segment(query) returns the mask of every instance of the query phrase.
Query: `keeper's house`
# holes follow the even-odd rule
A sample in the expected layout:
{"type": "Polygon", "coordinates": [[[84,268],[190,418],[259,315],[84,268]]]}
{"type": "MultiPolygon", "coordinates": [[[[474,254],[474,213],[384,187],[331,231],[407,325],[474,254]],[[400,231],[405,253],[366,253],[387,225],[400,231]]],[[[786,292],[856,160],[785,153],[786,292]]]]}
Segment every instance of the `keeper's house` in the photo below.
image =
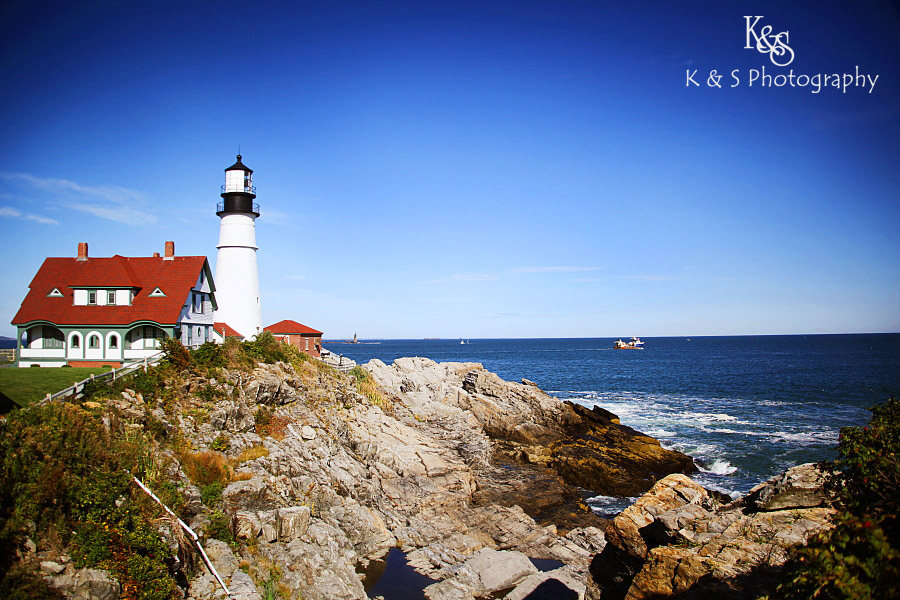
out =
{"type": "Polygon", "coordinates": [[[314,329],[292,320],[284,320],[264,328],[264,330],[272,333],[275,338],[294,346],[299,350],[313,357],[321,357],[322,338],[323,332],[314,329]]]}
{"type": "Polygon", "coordinates": [[[46,258],[30,285],[28,292],[12,323],[18,330],[18,366],[86,366],[109,365],[117,367],[158,353],[162,339],[172,336],[180,339],[185,346],[195,347],[212,340],[213,312],[216,308],[215,287],[207,258],[202,256],[175,257],[173,242],[166,242],[164,257],[156,253],[151,257],[129,257],[89,258],[87,243],[79,243],[76,258],[46,258]]]}

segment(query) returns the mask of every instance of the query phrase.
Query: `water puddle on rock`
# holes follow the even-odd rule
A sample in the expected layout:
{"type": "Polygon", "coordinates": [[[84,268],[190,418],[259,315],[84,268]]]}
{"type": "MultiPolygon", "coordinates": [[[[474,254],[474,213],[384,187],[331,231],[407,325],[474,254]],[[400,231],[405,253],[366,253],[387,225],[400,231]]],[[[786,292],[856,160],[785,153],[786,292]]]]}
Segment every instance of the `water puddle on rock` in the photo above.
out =
{"type": "MultiPolygon", "coordinates": [[[[358,570],[363,576],[363,584],[367,594],[371,599],[380,596],[387,600],[425,600],[424,588],[438,581],[432,579],[417,572],[408,564],[405,553],[398,548],[391,548],[384,560],[372,560],[365,569],[358,570]]],[[[542,559],[530,558],[531,562],[540,571],[550,571],[565,565],[561,562],[551,559],[542,559]]],[[[502,598],[514,588],[510,588],[493,593],[492,598],[502,598]]]]}
{"type": "Polygon", "coordinates": [[[385,600],[425,600],[423,589],[437,581],[418,573],[408,564],[405,553],[398,548],[391,548],[384,560],[371,560],[365,570],[363,584],[366,592],[371,599],[381,595],[385,600]]]}

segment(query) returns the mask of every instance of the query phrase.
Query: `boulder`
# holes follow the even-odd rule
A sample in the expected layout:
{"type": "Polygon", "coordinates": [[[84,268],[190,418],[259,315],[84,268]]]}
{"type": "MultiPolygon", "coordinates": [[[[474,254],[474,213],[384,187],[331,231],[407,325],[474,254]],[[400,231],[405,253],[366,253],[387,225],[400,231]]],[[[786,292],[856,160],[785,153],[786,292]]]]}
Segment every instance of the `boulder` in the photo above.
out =
{"type": "Polygon", "coordinates": [[[229,509],[247,509],[262,510],[275,508],[279,506],[280,502],[274,494],[272,487],[266,477],[256,476],[248,480],[233,482],[226,487],[222,494],[223,501],[229,509]]]}
{"type": "Polygon", "coordinates": [[[512,551],[499,551],[488,548],[483,548],[470,557],[460,568],[460,573],[458,577],[464,581],[472,577],[476,578],[477,590],[489,593],[511,588],[528,576],[538,572],[537,568],[533,565],[526,555],[520,552],[512,551]]]}
{"type": "Polygon", "coordinates": [[[310,515],[310,508],[307,506],[299,506],[279,509],[277,513],[278,533],[278,540],[288,542],[305,534],[309,523],[310,515]]]}
{"type": "Polygon", "coordinates": [[[773,478],[753,488],[745,497],[742,504],[753,510],[769,511],[793,508],[807,508],[825,505],[829,498],[824,486],[826,475],[815,463],[807,463],[796,466],[773,478]]]}
{"type": "Polygon", "coordinates": [[[74,574],[62,573],[56,576],[46,576],[49,585],[61,591],[71,600],[118,600],[121,590],[119,582],[110,576],[106,571],[95,569],[84,568],[75,570],[74,574]]]}

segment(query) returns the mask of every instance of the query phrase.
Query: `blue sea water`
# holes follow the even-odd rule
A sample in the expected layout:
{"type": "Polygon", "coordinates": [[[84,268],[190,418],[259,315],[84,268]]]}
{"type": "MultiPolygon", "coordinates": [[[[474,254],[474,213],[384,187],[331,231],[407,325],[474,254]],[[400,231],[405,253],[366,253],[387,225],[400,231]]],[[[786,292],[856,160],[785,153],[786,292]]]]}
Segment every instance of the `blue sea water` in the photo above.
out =
{"type": "MultiPolygon", "coordinates": [[[[619,415],[621,422],[659,439],[664,446],[692,455],[700,471],[696,477],[702,485],[733,495],[744,493],[754,485],[796,464],[835,458],[840,428],[868,422],[868,408],[893,396],[900,397],[900,334],[855,334],[851,335],[824,335],[644,338],[644,350],[612,350],[613,339],[473,339],[464,345],[458,340],[373,340],[358,344],[325,343],[326,348],[363,363],[374,357],[389,363],[402,356],[423,356],[438,361],[476,361],[508,380],[530,379],[552,395],[588,406],[598,405],[619,415]]],[[[621,509],[629,500],[599,497],[591,501],[597,511],[607,514],[621,509]]]]}

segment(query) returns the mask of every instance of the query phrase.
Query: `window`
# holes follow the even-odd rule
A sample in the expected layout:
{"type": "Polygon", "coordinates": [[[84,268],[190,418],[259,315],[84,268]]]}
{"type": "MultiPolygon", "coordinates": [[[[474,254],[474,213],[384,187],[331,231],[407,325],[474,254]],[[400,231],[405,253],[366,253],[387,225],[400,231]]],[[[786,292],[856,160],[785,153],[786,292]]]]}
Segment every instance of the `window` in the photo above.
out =
{"type": "Polygon", "coordinates": [[[109,349],[118,349],[118,337],[116,336],[111,336],[108,343],[109,349]]]}
{"type": "Polygon", "coordinates": [[[58,288],[54,288],[48,295],[50,297],[62,297],[63,295],[59,290],[58,288]]]}
{"type": "Polygon", "coordinates": [[[110,305],[115,305],[116,303],[116,292],[114,291],[108,291],[107,294],[107,304],[110,305]]]}
{"type": "Polygon", "coordinates": [[[72,349],[76,349],[80,348],[80,336],[76,335],[71,336],[71,341],[70,345],[72,349]]]}
{"type": "Polygon", "coordinates": [[[97,301],[97,295],[96,291],[88,291],[88,304],[91,305],[96,305],[97,301]]]}
{"type": "Polygon", "coordinates": [[[203,313],[203,305],[204,295],[202,294],[192,293],[192,297],[193,311],[195,313],[203,313]]]}
{"type": "Polygon", "coordinates": [[[43,347],[46,349],[62,349],[64,346],[64,338],[61,331],[53,327],[47,326],[43,326],[43,330],[42,337],[44,338],[43,347]]]}
{"type": "Polygon", "coordinates": [[[149,297],[165,297],[165,295],[159,287],[156,287],[149,295],[149,297]]]}
{"type": "Polygon", "coordinates": [[[88,337],[88,349],[99,349],[100,345],[100,339],[98,335],[94,334],[88,337]]]}

